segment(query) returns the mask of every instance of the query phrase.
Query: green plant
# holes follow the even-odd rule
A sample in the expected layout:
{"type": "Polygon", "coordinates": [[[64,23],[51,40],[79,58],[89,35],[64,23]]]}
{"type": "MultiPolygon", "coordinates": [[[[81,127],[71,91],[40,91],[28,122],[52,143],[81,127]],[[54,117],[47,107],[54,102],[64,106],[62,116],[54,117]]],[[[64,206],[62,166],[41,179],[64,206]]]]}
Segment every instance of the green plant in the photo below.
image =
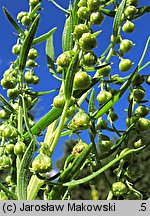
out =
{"type": "Polygon", "coordinates": [[[133,42],[128,38],[122,40],[122,33],[132,33],[135,28],[135,20],[150,11],[149,6],[138,7],[138,1],[133,0],[111,1],[87,0],[75,0],[69,3],[68,10],[64,9],[53,0],[49,0],[67,15],[62,37],[62,53],[55,57],[54,46],[55,27],[48,32],[37,37],[40,16],[42,16],[42,0],[29,0],[29,10],[19,12],[15,20],[5,7],[3,11],[17,33],[16,35],[17,41],[11,49],[16,58],[5,71],[1,80],[1,85],[4,91],[7,90],[7,98],[0,94],[0,172],[4,172],[0,180],[0,199],[32,200],[37,198],[40,190],[43,199],[51,200],[60,199],[72,199],[73,195],[72,191],[80,189],[87,185],[91,195],[90,199],[100,199],[98,192],[102,190],[101,185],[101,180],[105,189],[105,195],[101,198],[106,199],[148,199],[149,195],[145,188],[136,187],[137,180],[142,181],[142,169],[146,173],[144,168],[138,166],[140,160],[147,151],[150,142],[149,135],[150,128],[149,111],[149,99],[146,93],[150,82],[149,76],[144,69],[149,66],[150,62],[143,63],[147,54],[150,38],[148,38],[141,57],[134,63],[127,56],[138,44],[133,47],[133,42]],[[52,76],[56,79],[58,88],[42,92],[34,90],[34,84],[40,86],[36,69],[38,65],[38,45],[46,40],[46,54],[48,67],[52,76]],[[52,176],[54,165],[51,159],[61,137],[68,137],[73,135],[77,137],[77,141],[73,142],[69,141],[70,147],[66,157],[61,165],[60,170],[56,175],[52,176]],[[52,107],[37,123],[33,122],[35,117],[32,112],[32,108],[36,105],[40,96],[58,91],[52,99],[52,107]],[[112,35],[106,46],[104,52],[99,48],[103,33],[102,29],[108,16],[113,19],[112,31],[112,35]],[[126,115],[119,127],[116,122],[122,117],[117,110],[116,105],[124,109],[126,115]],[[120,102],[121,97],[129,97],[125,104],[120,102]],[[37,140],[44,132],[44,137],[42,143],[37,140]],[[113,140],[110,133],[118,137],[113,140]],[[127,71],[127,76],[122,73],[127,71]]]}

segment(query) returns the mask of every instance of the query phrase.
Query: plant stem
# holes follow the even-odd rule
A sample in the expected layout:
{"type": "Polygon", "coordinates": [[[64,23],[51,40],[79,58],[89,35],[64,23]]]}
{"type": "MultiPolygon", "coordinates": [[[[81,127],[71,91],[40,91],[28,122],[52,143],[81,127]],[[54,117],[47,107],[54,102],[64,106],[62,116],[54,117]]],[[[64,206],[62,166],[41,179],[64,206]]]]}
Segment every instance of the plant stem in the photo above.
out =
{"type": "Polygon", "coordinates": [[[56,146],[62,131],[64,124],[66,116],[66,114],[69,108],[70,104],[70,100],[67,100],[64,107],[60,121],[60,122],[58,126],[57,131],[55,135],[55,137],[51,146],[50,147],[50,155],[52,155],[54,150],[56,146]]]}
{"type": "Polygon", "coordinates": [[[38,179],[36,175],[33,175],[30,180],[27,190],[27,200],[35,200],[37,194],[40,188],[45,182],[44,180],[38,179]]]}

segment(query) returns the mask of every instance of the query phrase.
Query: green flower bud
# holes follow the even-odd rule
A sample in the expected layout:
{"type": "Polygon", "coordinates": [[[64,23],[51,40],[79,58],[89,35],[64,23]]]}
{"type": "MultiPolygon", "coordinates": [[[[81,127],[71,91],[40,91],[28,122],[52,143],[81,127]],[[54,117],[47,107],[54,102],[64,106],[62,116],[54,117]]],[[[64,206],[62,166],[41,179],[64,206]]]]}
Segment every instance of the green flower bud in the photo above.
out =
{"type": "Polygon", "coordinates": [[[84,54],[86,55],[83,56],[82,63],[86,66],[90,66],[88,67],[93,66],[95,65],[97,61],[97,57],[96,54],[91,51],[84,54]]]}
{"type": "Polygon", "coordinates": [[[11,76],[10,74],[9,76],[5,77],[1,80],[1,84],[3,87],[4,88],[8,89],[12,89],[16,86],[16,82],[17,82],[16,78],[11,76]]]}
{"type": "Polygon", "coordinates": [[[34,172],[41,173],[45,173],[51,171],[52,167],[52,163],[51,158],[44,154],[41,153],[37,156],[36,157],[34,160],[33,159],[31,171],[34,172]]]}
{"type": "Polygon", "coordinates": [[[132,92],[134,100],[138,103],[142,101],[142,100],[145,96],[145,91],[142,87],[138,87],[140,88],[133,89],[133,94],[132,92]]]}
{"type": "Polygon", "coordinates": [[[122,30],[126,33],[130,33],[134,31],[135,27],[134,23],[130,22],[132,21],[127,20],[122,27],[122,30]]]}
{"type": "Polygon", "coordinates": [[[89,10],[93,11],[97,11],[98,10],[100,5],[100,1],[98,0],[87,0],[87,5],[89,9],[89,10]]]}
{"type": "Polygon", "coordinates": [[[63,108],[65,104],[65,98],[64,94],[58,94],[55,98],[54,96],[53,102],[53,106],[57,108],[63,108]]]}
{"type": "Polygon", "coordinates": [[[11,99],[16,99],[18,97],[19,93],[18,89],[16,88],[12,89],[8,89],[7,92],[7,97],[9,97],[11,99]]]}
{"type": "Polygon", "coordinates": [[[71,52],[69,51],[65,51],[65,52],[58,56],[57,61],[56,61],[58,66],[63,67],[61,68],[65,68],[68,67],[71,61],[72,57],[71,52]]]}
{"type": "Polygon", "coordinates": [[[126,52],[130,51],[133,46],[133,42],[131,40],[125,39],[121,41],[120,46],[120,50],[122,53],[126,53],[126,52]]]}
{"type": "Polygon", "coordinates": [[[12,48],[12,53],[16,55],[20,54],[21,46],[21,44],[15,44],[12,48]]]}
{"type": "Polygon", "coordinates": [[[104,17],[98,10],[97,12],[93,12],[90,16],[90,21],[91,23],[96,25],[100,25],[104,19],[104,17]]]}
{"type": "Polygon", "coordinates": [[[28,12],[27,12],[22,11],[18,13],[17,18],[18,22],[19,20],[20,22],[23,17],[28,15],[28,12]]]}
{"type": "Polygon", "coordinates": [[[96,47],[97,43],[96,40],[96,36],[94,34],[88,33],[84,33],[80,39],[79,40],[79,44],[82,50],[86,51],[90,51],[91,50],[95,47],[96,47]]]}
{"type": "Polygon", "coordinates": [[[80,24],[76,26],[75,25],[74,33],[73,34],[75,39],[77,39],[77,40],[81,38],[81,37],[84,33],[88,33],[89,31],[88,27],[86,27],[88,26],[84,24],[80,24]]]}
{"type": "Polygon", "coordinates": [[[148,115],[149,113],[149,108],[144,105],[141,105],[137,107],[135,111],[135,114],[141,117],[144,117],[148,115]]]}
{"type": "Polygon", "coordinates": [[[121,59],[120,63],[119,64],[119,70],[123,72],[124,72],[128,70],[132,67],[132,61],[129,59],[121,59]]]}
{"type": "Polygon", "coordinates": [[[9,168],[11,166],[11,162],[10,157],[6,156],[7,155],[4,155],[0,156],[0,170],[3,170],[9,168]]]}
{"type": "Polygon", "coordinates": [[[37,63],[33,60],[32,59],[28,59],[26,63],[26,67],[31,67],[32,68],[37,66],[37,63]]]}
{"type": "Polygon", "coordinates": [[[97,129],[99,130],[103,130],[107,128],[107,121],[106,120],[102,120],[100,117],[97,122],[97,129]]]}
{"type": "Polygon", "coordinates": [[[97,101],[101,104],[103,104],[107,102],[112,96],[111,92],[109,92],[105,90],[101,90],[99,94],[97,96],[97,101]]]}
{"type": "Polygon", "coordinates": [[[78,3],[78,7],[83,7],[81,6],[86,7],[87,5],[87,0],[80,0],[78,3]]]}
{"type": "Polygon", "coordinates": [[[97,72],[100,77],[102,75],[104,77],[110,76],[109,75],[111,70],[111,66],[109,65],[104,67],[103,67],[99,69],[98,70],[97,72]]]}
{"type": "Polygon", "coordinates": [[[82,71],[78,71],[75,75],[74,80],[74,84],[73,86],[75,90],[84,89],[86,89],[90,86],[91,82],[91,78],[86,72],[82,71]]]}
{"type": "Polygon", "coordinates": [[[15,155],[19,155],[22,156],[25,152],[27,148],[24,142],[20,141],[16,143],[14,147],[14,153],[15,155]]]}
{"type": "Polygon", "coordinates": [[[132,5],[133,6],[127,6],[124,12],[125,16],[130,19],[133,18],[137,11],[136,7],[132,5]]]}
{"type": "Polygon", "coordinates": [[[87,144],[81,140],[73,147],[72,154],[75,156],[73,157],[77,157],[87,146],[87,144]]]}
{"type": "Polygon", "coordinates": [[[126,186],[123,182],[116,182],[112,184],[112,192],[114,195],[115,196],[120,197],[118,196],[122,196],[126,194],[128,190],[126,186]]]}
{"type": "Polygon", "coordinates": [[[145,118],[139,118],[139,119],[136,124],[136,126],[137,130],[141,131],[148,130],[146,129],[150,128],[150,120],[149,120],[145,118]]]}
{"type": "Polygon", "coordinates": [[[88,129],[90,126],[90,119],[88,115],[81,110],[81,111],[78,112],[73,118],[69,125],[69,127],[75,130],[81,130],[88,129]]]}
{"type": "Polygon", "coordinates": [[[35,48],[31,48],[29,51],[28,56],[29,59],[35,60],[38,56],[38,52],[35,48]]]}
{"type": "Polygon", "coordinates": [[[21,20],[22,25],[25,26],[29,26],[32,20],[31,19],[29,16],[23,16],[21,20]]]}
{"type": "Polygon", "coordinates": [[[86,7],[81,6],[78,10],[77,13],[79,19],[83,20],[87,20],[89,17],[90,13],[88,8],[86,7]]]}

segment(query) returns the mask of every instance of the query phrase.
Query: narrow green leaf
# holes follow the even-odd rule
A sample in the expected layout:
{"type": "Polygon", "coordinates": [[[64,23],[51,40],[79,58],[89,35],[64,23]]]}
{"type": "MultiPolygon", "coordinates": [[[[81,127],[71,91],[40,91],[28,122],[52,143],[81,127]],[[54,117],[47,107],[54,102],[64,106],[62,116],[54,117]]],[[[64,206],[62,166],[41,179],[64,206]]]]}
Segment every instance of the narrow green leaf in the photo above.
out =
{"type": "Polygon", "coordinates": [[[74,1],[73,10],[73,24],[75,28],[75,25],[79,24],[78,23],[78,15],[77,17],[78,4],[80,0],[76,0],[74,1]]]}
{"type": "Polygon", "coordinates": [[[79,63],[79,57],[78,59],[79,54],[79,50],[74,56],[68,68],[65,80],[64,92],[66,99],[70,99],[72,95],[73,83],[75,74],[77,71],[79,63]]]}
{"type": "Polygon", "coordinates": [[[105,113],[115,104],[116,104],[121,97],[128,88],[135,77],[135,76],[138,72],[138,68],[140,67],[137,67],[133,73],[131,75],[128,80],[128,81],[125,82],[122,86],[118,92],[116,92],[112,98],[102,106],[99,110],[94,113],[92,117],[95,119],[97,119],[105,113]]]}
{"type": "Polygon", "coordinates": [[[19,68],[22,72],[23,71],[25,66],[29,50],[32,44],[38,25],[39,21],[39,15],[38,15],[33,22],[26,37],[25,38],[25,39],[21,48],[20,57],[19,64],[19,68]]]}
{"type": "Polygon", "coordinates": [[[142,147],[141,147],[137,149],[130,149],[126,151],[126,152],[121,155],[120,155],[110,162],[104,166],[100,169],[95,172],[94,172],[90,175],[81,179],[73,181],[68,182],[63,184],[64,188],[66,186],[74,186],[88,182],[104,172],[105,171],[119,161],[128,155],[134,152],[138,152],[139,151],[144,148],[142,147]]]}
{"type": "Polygon", "coordinates": [[[59,185],[65,182],[70,181],[76,176],[80,169],[82,167],[90,152],[92,147],[92,143],[86,147],[72,163],[72,164],[65,169],[61,174],[59,179],[57,183],[60,184],[55,186],[54,186],[49,195],[49,199],[56,200],[61,200],[64,195],[67,189],[68,188],[61,185],[59,185]]]}
{"type": "Polygon", "coordinates": [[[29,16],[31,19],[34,18],[35,15],[39,9],[41,5],[41,3],[37,4],[29,14],[29,16]]]}
{"type": "Polygon", "coordinates": [[[55,56],[53,42],[53,34],[51,34],[47,40],[46,45],[46,55],[48,67],[52,73],[55,73],[55,69],[54,60],[55,56]]]}
{"type": "MultiPolygon", "coordinates": [[[[33,135],[37,135],[41,133],[43,131],[53,122],[61,116],[62,110],[63,109],[53,108],[47,113],[47,114],[38,121],[39,122],[35,124],[31,129],[31,131],[33,135]]],[[[26,139],[29,138],[29,134],[27,131],[24,135],[25,140],[26,139]]]]}
{"type": "Polygon", "coordinates": [[[108,9],[100,8],[100,11],[104,14],[111,17],[115,17],[116,12],[108,9]]]}
{"type": "Polygon", "coordinates": [[[5,107],[11,112],[13,113],[17,113],[17,112],[9,103],[0,93],[0,100],[5,107]]]}
{"type": "Polygon", "coordinates": [[[119,30],[121,23],[121,19],[125,6],[127,0],[122,0],[122,1],[119,6],[115,15],[113,26],[113,32],[114,38],[116,38],[119,32],[119,30]]]}
{"type": "Polygon", "coordinates": [[[63,52],[70,50],[72,50],[73,46],[73,35],[74,27],[73,18],[72,7],[71,2],[69,8],[70,13],[69,17],[66,20],[62,36],[62,46],[63,52]]]}
{"type": "Polygon", "coordinates": [[[95,92],[94,88],[93,88],[90,96],[88,108],[88,113],[91,114],[95,112],[96,111],[95,104],[95,92]]]}
{"type": "Polygon", "coordinates": [[[13,200],[17,200],[19,198],[16,196],[17,195],[13,193],[0,182],[0,189],[2,189],[6,194],[10,201],[12,198],[13,200]]]}
{"type": "Polygon", "coordinates": [[[137,10],[138,10],[133,19],[137,19],[138,18],[146,13],[149,13],[150,11],[150,6],[144,6],[140,8],[137,8],[137,10]]]}
{"type": "Polygon", "coordinates": [[[21,200],[26,200],[27,198],[27,188],[29,181],[29,176],[30,178],[29,173],[30,173],[29,168],[34,152],[35,148],[35,144],[33,140],[32,139],[22,159],[20,166],[20,168],[18,176],[19,180],[18,191],[18,199],[21,200]]]}
{"type": "Polygon", "coordinates": [[[106,158],[115,152],[118,148],[123,142],[126,138],[133,127],[134,125],[133,123],[126,131],[119,139],[116,143],[117,144],[114,144],[111,148],[111,149],[106,152],[99,155],[99,158],[102,160],[106,158]]]}
{"type": "Polygon", "coordinates": [[[24,34],[24,32],[13,18],[4,6],[3,9],[3,10],[6,16],[10,22],[13,26],[19,33],[24,34]]]}
{"type": "Polygon", "coordinates": [[[56,31],[57,27],[52,28],[49,32],[48,32],[38,37],[33,39],[33,44],[37,44],[42,42],[46,40],[52,36],[55,31],[56,31]]]}

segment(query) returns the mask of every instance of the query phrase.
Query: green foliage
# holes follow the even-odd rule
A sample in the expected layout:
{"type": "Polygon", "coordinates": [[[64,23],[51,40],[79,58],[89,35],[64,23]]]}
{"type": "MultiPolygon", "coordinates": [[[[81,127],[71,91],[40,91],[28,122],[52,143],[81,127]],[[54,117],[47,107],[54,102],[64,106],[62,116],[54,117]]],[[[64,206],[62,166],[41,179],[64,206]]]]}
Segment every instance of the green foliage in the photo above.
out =
{"type": "Polygon", "coordinates": [[[147,54],[150,41],[149,36],[140,59],[135,65],[125,56],[132,51],[134,43],[128,37],[136,29],[134,21],[150,11],[150,6],[138,7],[138,1],[125,0],[119,1],[80,0],[68,1],[68,10],[63,8],[53,0],[49,1],[66,14],[66,18],[62,35],[62,52],[59,56],[55,56],[55,35],[56,27],[37,37],[36,34],[39,28],[39,21],[42,14],[42,1],[29,1],[29,11],[18,12],[17,19],[13,18],[6,8],[2,8],[8,20],[17,32],[16,36],[17,40],[11,49],[16,58],[4,73],[1,82],[4,92],[6,89],[9,100],[0,95],[0,170],[1,174],[0,183],[0,199],[16,199],[20,200],[35,199],[41,194],[40,198],[49,200],[64,199],[146,199],[150,196],[149,185],[149,175],[146,169],[149,163],[149,133],[150,129],[149,110],[149,99],[147,93],[149,85],[149,75],[140,72],[149,66],[150,62],[143,63],[147,54]],[[39,85],[39,78],[36,74],[36,66],[38,66],[38,50],[34,48],[43,42],[47,41],[45,49],[48,67],[52,76],[58,81],[59,88],[43,92],[34,92],[34,85],[39,85]],[[35,124],[34,117],[31,111],[40,96],[57,91],[59,92],[53,99],[52,108],[35,124]],[[56,147],[60,141],[60,137],[67,137],[72,135],[77,137],[77,141],[69,140],[66,145],[64,157],[57,162],[60,172],[51,177],[54,167],[52,157],[56,147]],[[108,27],[112,29],[112,35],[104,51],[100,51],[99,46],[103,33],[102,29],[108,16],[113,20],[113,25],[108,27]],[[116,123],[122,116],[115,110],[117,105],[126,112],[126,117],[121,119],[121,127],[116,123]],[[43,141],[39,144],[38,139],[44,132],[43,141]],[[122,39],[122,31],[127,34],[127,39],[122,39]],[[118,73],[114,75],[113,63],[118,73]],[[121,103],[122,98],[127,99],[125,103],[121,103]],[[34,153],[38,155],[34,159],[34,153]]]}

